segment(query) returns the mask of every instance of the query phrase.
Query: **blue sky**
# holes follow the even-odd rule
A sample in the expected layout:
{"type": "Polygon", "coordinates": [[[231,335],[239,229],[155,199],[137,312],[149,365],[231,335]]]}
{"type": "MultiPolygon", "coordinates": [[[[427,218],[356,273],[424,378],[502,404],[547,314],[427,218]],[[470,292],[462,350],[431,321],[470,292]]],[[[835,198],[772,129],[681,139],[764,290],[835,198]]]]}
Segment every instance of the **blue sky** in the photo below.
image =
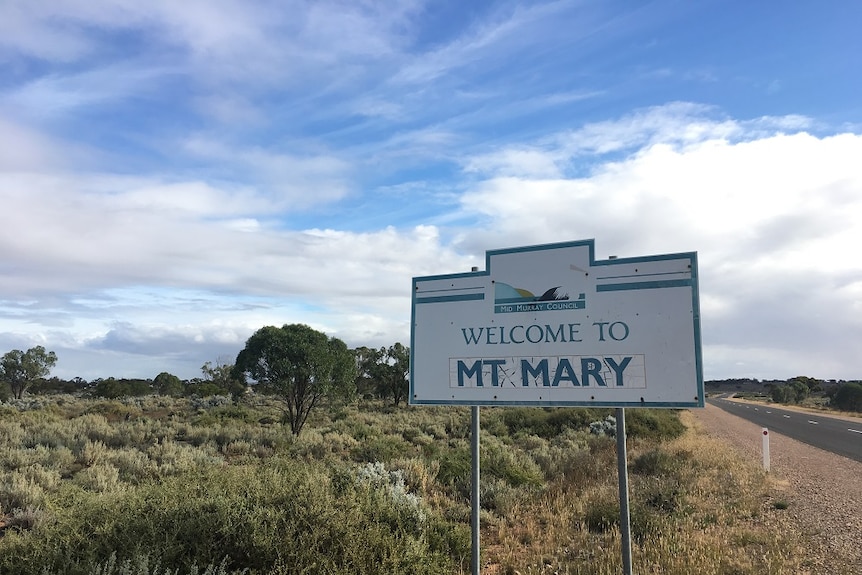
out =
{"type": "Polygon", "coordinates": [[[0,7],[0,351],[42,345],[57,352],[60,377],[153,377],[163,370],[194,378],[205,361],[232,361],[254,329],[302,321],[356,346],[409,342],[410,278],[482,267],[487,249],[595,238],[598,258],[698,250],[700,264],[705,377],[862,378],[858,357],[862,334],[862,75],[860,71],[862,5],[852,0],[819,3],[770,1],[368,2],[70,0],[37,2],[6,0],[0,7]]]}

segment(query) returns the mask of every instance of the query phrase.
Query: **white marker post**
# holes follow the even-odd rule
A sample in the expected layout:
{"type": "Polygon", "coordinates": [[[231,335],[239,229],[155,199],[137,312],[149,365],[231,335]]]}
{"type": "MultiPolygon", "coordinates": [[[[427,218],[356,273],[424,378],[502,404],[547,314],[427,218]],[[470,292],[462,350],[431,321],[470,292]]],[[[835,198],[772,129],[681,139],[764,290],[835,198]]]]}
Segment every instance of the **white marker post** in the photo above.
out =
{"type": "Polygon", "coordinates": [[[762,443],[763,463],[763,467],[765,471],[769,472],[770,468],[770,455],[769,438],[769,434],[768,429],[764,427],[762,430],[762,443]]]}

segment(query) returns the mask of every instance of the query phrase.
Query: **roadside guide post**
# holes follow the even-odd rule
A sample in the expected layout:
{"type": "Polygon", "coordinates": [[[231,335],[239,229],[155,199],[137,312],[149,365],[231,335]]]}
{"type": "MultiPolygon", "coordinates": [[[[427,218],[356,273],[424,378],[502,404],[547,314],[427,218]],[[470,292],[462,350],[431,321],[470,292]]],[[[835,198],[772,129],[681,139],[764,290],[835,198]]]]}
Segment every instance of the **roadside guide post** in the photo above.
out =
{"type": "Polygon", "coordinates": [[[763,467],[765,471],[770,472],[770,454],[769,435],[768,428],[763,427],[762,430],[762,447],[763,467]]]}
{"type": "Polygon", "coordinates": [[[413,405],[471,405],[472,509],[472,574],[478,575],[480,566],[479,515],[479,406],[512,406],[616,408],[617,439],[623,567],[625,575],[631,575],[632,570],[625,432],[625,408],[700,408],[704,406],[697,263],[696,252],[595,260],[594,239],[487,251],[485,271],[413,278],[409,402],[413,405]]]}

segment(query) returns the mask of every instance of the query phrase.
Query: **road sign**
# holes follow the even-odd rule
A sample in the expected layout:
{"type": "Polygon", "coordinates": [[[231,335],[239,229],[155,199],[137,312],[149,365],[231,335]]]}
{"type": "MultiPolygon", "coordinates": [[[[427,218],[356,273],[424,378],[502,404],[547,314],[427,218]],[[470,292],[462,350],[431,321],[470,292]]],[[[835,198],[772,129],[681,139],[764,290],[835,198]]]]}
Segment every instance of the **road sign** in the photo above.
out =
{"type": "Polygon", "coordinates": [[[593,240],[580,241],[487,251],[485,271],[413,278],[410,403],[415,404],[628,407],[704,407],[696,256],[694,252],[595,261],[593,240]]]}

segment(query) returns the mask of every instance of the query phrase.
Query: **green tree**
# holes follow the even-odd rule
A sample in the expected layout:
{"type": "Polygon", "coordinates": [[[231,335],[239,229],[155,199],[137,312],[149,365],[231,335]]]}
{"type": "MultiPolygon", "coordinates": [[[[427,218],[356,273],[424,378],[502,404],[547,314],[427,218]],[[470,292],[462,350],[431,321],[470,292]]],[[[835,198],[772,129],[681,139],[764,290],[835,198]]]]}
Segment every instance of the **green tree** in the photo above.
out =
{"type": "Polygon", "coordinates": [[[788,403],[787,399],[787,395],[786,391],[787,389],[785,385],[773,385],[770,390],[770,395],[773,402],[778,403],[788,403]]]}
{"type": "Polygon", "coordinates": [[[812,377],[806,376],[798,376],[788,380],[788,383],[792,384],[797,382],[804,385],[808,389],[804,396],[807,397],[812,393],[822,391],[822,381],[812,377]]]}
{"type": "Polygon", "coordinates": [[[409,371],[410,350],[399,342],[385,350],[381,349],[382,363],[380,367],[381,377],[378,382],[378,389],[381,396],[392,398],[396,407],[409,394],[409,383],[408,379],[409,371]]]}
{"type": "Polygon", "coordinates": [[[380,359],[381,350],[362,346],[353,350],[357,372],[356,381],[356,391],[363,397],[376,395],[376,387],[375,383],[376,369],[380,359]]]}
{"type": "Polygon", "coordinates": [[[258,383],[256,388],[280,398],[285,403],[285,417],[294,435],[299,435],[311,411],[326,399],[334,401],[351,397],[355,390],[356,366],[354,356],[342,341],[302,324],[289,324],[280,328],[269,326],[261,328],[248,339],[244,349],[238,354],[233,371],[234,375],[244,381],[249,377],[258,383]]]}
{"type": "Polygon", "coordinates": [[[791,400],[792,403],[800,403],[810,395],[810,389],[806,382],[799,379],[792,379],[788,384],[792,391],[791,400]]]}
{"type": "Polygon", "coordinates": [[[358,348],[353,351],[358,369],[357,388],[362,392],[373,391],[374,395],[381,398],[392,398],[396,407],[409,394],[409,369],[410,349],[396,342],[393,346],[374,349],[363,347],[358,348]]]}
{"type": "Polygon", "coordinates": [[[777,385],[773,386],[770,392],[771,397],[774,402],[786,404],[795,404],[800,403],[810,395],[810,388],[806,382],[799,378],[794,378],[781,385],[777,385]]]}
{"type": "Polygon", "coordinates": [[[96,396],[112,399],[123,397],[136,397],[148,395],[154,391],[152,384],[149,380],[137,379],[118,379],[111,377],[105,379],[98,379],[93,381],[92,393],[96,396]]]}
{"type": "Polygon", "coordinates": [[[851,382],[840,386],[831,402],[834,406],[846,411],[851,411],[862,412],[862,384],[851,382]]]}
{"type": "Polygon", "coordinates": [[[56,363],[57,357],[54,351],[47,352],[43,346],[36,346],[24,352],[20,350],[13,350],[4,354],[0,362],[0,378],[8,384],[13,396],[17,399],[21,399],[24,393],[35,381],[48,375],[56,363]]]}
{"type": "Polygon", "coordinates": [[[37,379],[27,391],[32,394],[73,394],[81,390],[81,386],[74,380],[65,380],[55,376],[48,378],[37,379]]]}
{"type": "Polygon", "coordinates": [[[211,384],[217,387],[225,393],[230,393],[235,399],[242,395],[246,389],[244,378],[239,378],[234,375],[234,365],[226,363],[220,359],[214,364],[208,360],[201,368],[203,382],[211,384]]]}
{"type": "Polygon", "coordinates": [[[183,384],[179,377],[176,376],[167,372],[161,372],[153,379],[153,387],[160,395],[167,395],[175,397],[182,395],[183,391],[183,384]]]}
{"type": "Polygon", "coordinates": [[[94,385],[92,391],[93,395],[110,399],[114,399],[126,396],[126,387],[119,381],[113,377],[110,377],[106,379],[99,378],[93,381],[94,385]]]}

